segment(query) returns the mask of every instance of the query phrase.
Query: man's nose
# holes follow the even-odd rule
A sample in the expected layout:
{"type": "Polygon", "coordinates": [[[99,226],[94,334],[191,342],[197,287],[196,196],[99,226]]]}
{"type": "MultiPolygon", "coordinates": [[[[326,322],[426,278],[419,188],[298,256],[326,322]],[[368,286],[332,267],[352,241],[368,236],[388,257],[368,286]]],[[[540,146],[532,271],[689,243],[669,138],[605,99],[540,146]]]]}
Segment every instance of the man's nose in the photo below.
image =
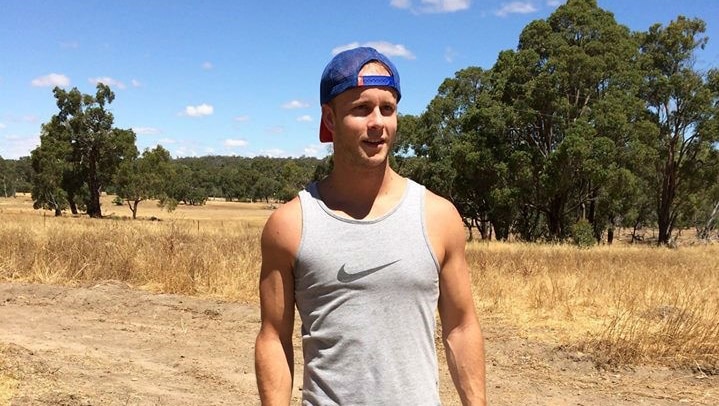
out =
{"type": "Polygon", "coordinates": [[[375,108],[375,110],[374,108],[370,114],[369,121],[369,126],[372,128],[380,128],[384,126],[384,117],[379,107],[375,108]]]}

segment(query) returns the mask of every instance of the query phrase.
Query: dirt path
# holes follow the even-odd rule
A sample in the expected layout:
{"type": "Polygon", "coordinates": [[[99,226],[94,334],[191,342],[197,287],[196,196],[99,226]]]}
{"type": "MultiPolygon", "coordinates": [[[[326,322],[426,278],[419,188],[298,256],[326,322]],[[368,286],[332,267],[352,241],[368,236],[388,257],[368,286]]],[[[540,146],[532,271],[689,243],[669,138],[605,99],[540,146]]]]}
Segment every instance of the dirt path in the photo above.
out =
{"type": "MultiPolygon", "coordinates": [[[[131,289],[122,283],[108,282],[91,287],[79,288],[0,282],[0,404],[29,405],[259,405],[256,394],[252,351],[259,320],[259,310],[254,306],[183,296],[154,294],[131,289]],[[12,395],[12,399],[3,401],[3,395],[12,395]]],[[[581,354],[570,354],[557,351],[551,346],[520,337],[510,329],[485,321],[488,365],[488,391],[492,405],[719,405],[719,379],[683,371],[643,368],[620,372],[600,372],[581,354]]],[[[442,368],[442,397],[445,405],[458,404],[446,371],[442,368]]],[[[301,368],[296,365],[296,382],[301,382],[301,368]]],[[[296,384],[294,394],[300,395],[296,384]]]]}

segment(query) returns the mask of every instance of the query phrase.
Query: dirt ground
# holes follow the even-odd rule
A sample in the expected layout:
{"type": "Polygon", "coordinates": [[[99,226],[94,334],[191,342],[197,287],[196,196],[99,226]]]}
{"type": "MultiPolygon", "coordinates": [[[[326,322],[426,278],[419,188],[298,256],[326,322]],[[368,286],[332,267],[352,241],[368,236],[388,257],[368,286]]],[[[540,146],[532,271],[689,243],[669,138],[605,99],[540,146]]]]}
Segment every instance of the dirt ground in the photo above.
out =
{"type": "MultiPolygon", "coordinates": [[[[253,345],[259,322],[258,306],[185,296],[150,293],[133,289],[120,282],[106,282],[94,286],[70,287],[16,283],[0,283],[0,404],[25,405],[258,405],[253,363],[253,345]]],[[[719,405],[719,379],[689,371],[642,367],[619,371],[598,371],[584,354],[559,351],[554,345],[533,341],[492,320],[484,320],[487,358],[488,392],[490,405],[719,405]]],[[[444,366],[441,385],[443,405],[459,404],[444,366]]],[[[299,403],[301,366],[297,365],[293,402],[299,403]]],[[[301,351],[296,347],[297,361],[301,362],[301,351]]]]}

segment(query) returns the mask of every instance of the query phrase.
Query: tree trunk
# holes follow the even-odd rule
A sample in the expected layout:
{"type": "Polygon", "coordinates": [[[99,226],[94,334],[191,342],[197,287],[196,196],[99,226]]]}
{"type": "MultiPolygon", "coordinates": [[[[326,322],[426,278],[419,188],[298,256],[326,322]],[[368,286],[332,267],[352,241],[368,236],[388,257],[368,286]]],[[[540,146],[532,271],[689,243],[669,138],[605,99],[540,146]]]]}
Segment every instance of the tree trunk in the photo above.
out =
{"type": "Polygon", "coordinates": [[[90,198],[87,207],[87,214],[93,218],[100,218],[102,217],[100,201],[101,187],[98,177],[97,158],[97,152],[92,150],[89,160],[89,168],[88,179],[87,181],[90,194],[90,198]]]}
{"type": "Polygon", "coordinates": [[[131,207],[133,221],[135,218],[136,220],[138,207],[140,200],[135,200],[133,203],[133,207],[131,207]]]}
{"type": "Polygon", "coordinates": [[[671,213],[672,205],[673,205],[676,192],[676,172],[672,152],[667,159],[665,166],[663,175],[661,193],[659,201],[657,215],[659,232],[657,241],[659,245],[665,245],[670,242],[673,225],[673,219],[671,213]]]}
{"type": "Polygon", "coordinates": [[[492,233],[491,232],[491,224],[485,215],[485,218],[480,220],[481,219],[475,219],[477,226],[480,231],[481,237],[483,241],[490,241],[492,233]]]}
{"type": "Polygon", "coordinates": [[[586,218],[587,221],[592,225],[594,238],[597,242],[601,242],[604,229],[604,225],[598,222],[596,218],[597,216],[597,211],[598,191],[596,188],[592,190],[589,199],[590,199],[588,212],[586,218]]]}
{"type": "Polygon", "coordinates": [[[711,232],[714,228],[714,224],[719,214],[719,201],[717,201],[707,221],[700,231],[699,231],[698,235],[700,239],[705,240],[709,239],[711,232]]]}
{"type": "Polygon", "coordinates": [[[564,198],[556,196],[551,200],[547,214],[547,223],[550,239],[555,240],[560,240],[563,236],[563,227],[562,220],[564,209],[564,198]]]}
{"type": "Polygon", "coordinates": [[[467,229],[468,230],[467,241],[473,241],[473,230],[474,224],[472,220],[464,217],[462,217],[462,221],[467,229]]]}
{"type": "Polygon", "coordinates": [[[68,191],[68,199],[67,197],[69,207],[73,215],[77,215],[78,213],[77,206],[75,201],[75,197],[74,193],[69,193],[68,191]]]}

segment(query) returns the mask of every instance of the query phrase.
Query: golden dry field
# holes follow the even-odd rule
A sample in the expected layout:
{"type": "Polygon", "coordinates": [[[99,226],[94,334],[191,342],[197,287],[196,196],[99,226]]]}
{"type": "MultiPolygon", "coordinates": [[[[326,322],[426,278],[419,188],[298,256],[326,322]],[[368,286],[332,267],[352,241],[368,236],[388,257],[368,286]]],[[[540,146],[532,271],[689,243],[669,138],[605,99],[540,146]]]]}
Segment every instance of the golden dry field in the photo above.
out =
{"type": "MultiPolygon", "coordinates": [[[[490,242],[468,242],[467,252],[476,304],[484,326],[506,326],[525,338],[544,343],[587,359],[601,369],[609,370],[640,365],[684,370],[708,376],[719,374],[719,244],[683,244],[673,249],[644,245],[629,245],[620,241],[611,246],[605,245],[582,249],[572,246],[490,242]]],[[[261,228],[272,209],[269,205],[214,201],[200,207],[179,206],[174,212],[161,211],[153,202],[141,202],[138,220],[130,220],[128,207],[112,206],[110,196],[103,201],[104,220],[66,215],[56,218],[51,213],[33,210],[29,196],[0,199],[0,280],[22,283],[39,283],[56,285],[89,286],[104,281],[120,281],[140,290],[218,299],[257,305],[257,279],[260,262],[259,239],[261,228]]]]}
{"type": "Polygon", "coordinates": [[[33,210],[29,196],[20,196],[14,199],[0,199],[0,277],[5,279],[57,284],[85,284],[96,281],[109,280],[124,281],[141,288],[159,292],[214,295],[241,301],[257,302],[255,287],[260,262],[259,239],[261,228],[271,211],[267,204],[246,204],[210,201],[204,206],[179,206],[171,213],[159,209],[154,201],[140,203],[138,219],[130,220],[130,210],[125,206],[115,206],[107,196],[103,200],[103,219],[91,219],[84,216],[70,216],[54,217],[50,211],[33,210]]]}

